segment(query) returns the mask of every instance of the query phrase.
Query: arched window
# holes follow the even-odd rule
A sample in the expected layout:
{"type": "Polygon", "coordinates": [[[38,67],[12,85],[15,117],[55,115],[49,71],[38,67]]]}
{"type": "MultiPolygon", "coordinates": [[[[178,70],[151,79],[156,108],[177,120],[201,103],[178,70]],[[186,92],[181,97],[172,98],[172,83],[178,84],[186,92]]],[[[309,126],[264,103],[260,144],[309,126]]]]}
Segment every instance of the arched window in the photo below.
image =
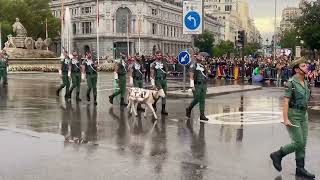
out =
{"type": "Polygon", "coordinates": [[[127,33],[127,27],[129,30],[129,34],[131,31],[131,11],[127,8],[119,8],[116,12],[116,32],[119,33],[127,33]]]}

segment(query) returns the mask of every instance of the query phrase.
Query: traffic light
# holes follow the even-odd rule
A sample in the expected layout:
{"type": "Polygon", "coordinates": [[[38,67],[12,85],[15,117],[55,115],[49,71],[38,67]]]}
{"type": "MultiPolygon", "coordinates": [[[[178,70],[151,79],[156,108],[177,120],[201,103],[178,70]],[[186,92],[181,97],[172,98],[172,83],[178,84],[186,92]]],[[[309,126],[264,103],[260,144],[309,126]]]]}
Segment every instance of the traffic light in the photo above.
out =
{"type": "Polygon", "coordinates": [[[244,47],[245,41],[245,32],[243,29],[242,31],[238,31],[238,44],[239,44],[243,47],[244,47]]]}

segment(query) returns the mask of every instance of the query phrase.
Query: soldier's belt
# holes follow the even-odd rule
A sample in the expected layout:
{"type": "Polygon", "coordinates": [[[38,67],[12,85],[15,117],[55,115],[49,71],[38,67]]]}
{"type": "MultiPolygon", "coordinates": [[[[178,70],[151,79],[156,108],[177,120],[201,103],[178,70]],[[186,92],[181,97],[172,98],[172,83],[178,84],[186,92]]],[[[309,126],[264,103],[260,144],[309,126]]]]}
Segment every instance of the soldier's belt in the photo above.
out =
{"type": "Polygon", "coordinates": [[[98,74],[96,72],[87,72],[85,73],[89,75],[98,74]]]}
{"type": "Polygon", "coordinates": [[[289,105],[289,108],[294,109],[301,110],[302,111],[306,111],[307,109],[307,107],[305,106],[293,105],[289,105]]]}
{"type": "Polygon", "coordinates": [[[162,77],[164,78],[155,78],[155,80],[166,80],[166,78],[162,77]]]}

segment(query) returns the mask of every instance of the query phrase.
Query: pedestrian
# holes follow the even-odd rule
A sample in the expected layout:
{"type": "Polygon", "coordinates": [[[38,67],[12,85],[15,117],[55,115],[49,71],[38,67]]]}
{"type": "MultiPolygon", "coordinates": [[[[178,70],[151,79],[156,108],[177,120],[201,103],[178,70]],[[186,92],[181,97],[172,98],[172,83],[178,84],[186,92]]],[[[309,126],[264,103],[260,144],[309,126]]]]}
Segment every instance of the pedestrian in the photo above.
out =
{"type": "Polygon", "coordinates": [[[6,62],[4,57],[1,51],[0,54],[0,82],[2,78],[3,80],[3,86],[4,84],[4,76],[6,69],[6,62]]]}
{"type": "MultiPolygon", "coordinates": [[[[94,103],[94,105],[97,105],[97,81],[98,75],[97,70],[98,66],[97,61],[93,60],[92,55],[89,51],[86,56],[86,59],[82,62],[84,73],[86,74],[87,84],[87,91],[86,95],[87,97],[87,101],[89,101],[91,100],[90,96],[92,90],[93,91],[94,103]]],[[[84,75],[82,75],[83,80],[84,79],[84,75]]]]}
{"type": "Polygon", "coordinates": [[[288,81],[286,90],[285,91],[284,99],[283,116],[284,120],[283,124],[285,125],[290,136],[292,141],[293,142],[282,147],[278,151],[271,153],[270,157],[271,157],[274,166],[278,171],[282,170],[281,162],[284,157],[289,154],[295,152],[296,164],[296,176],[311,179],[315,178],[315,175],[308,172],[305,168],[305,152],[307,140],[308,132],[308,111],[307,113],[308,102],[310,95],[310,91],[308,87],[308,83],[305,77],[308,72],[308,67],[306,61],[303,57],[299,58],[292,62],[291,66],[293,70],[293,77],[288,81]]]}
{"type": "MultiPolygon", "coordinates": [[[[151,68],[150,72],[151,78],[151,83],[153,87],[157,87],[159,89],[163,89],[166,95],[167,95],[167,71],[167,66],[166,61],[162,56],[161,51],[158,51],[157,50],[155,59],[156,58],[155,62],[152,63],[150,67],[151,68]]],[[[168,115],[168,113],[166,110],[166,97],[164,98],[162,98],[162,107],[161,114],[166,115],[168,115]]],[[[156,111],[156,106],[157,100],[153,105],[154,110],[156,111]]]]}
{"type": "Polygon", "coordinates": [[[78,55],[76,51],[73,51],[71,59],[71,63],[69,67],[69,72],[71,72],[72,85],[69,93],[71,97],[74,88],[76,88],[76,100],[77,102],[81,101],[80,97],[80,93],[81,77],[81,71],[82,73],[81,67],[81,63],[80,63],[78,55]]]}
{"type": "Polygon", "coordinates": [[[200,120],[208,121],[208,118],[204,115],[205,109],[205,101],[207,89],[207,77],[208,71],[203,64],[204,63],[203,59],[205,59],[200,54],[196,53],[195,54],[196,62],[192,63],[190,67],[190,87],[192,88],[194,96],[194,99],[186,110],[186,115],[189,119],[191,117],[191,113],[194,106],[198,103],[199,103],[200,115],[200,120]]]}
{"type": "Polygon", "coordinates": [[[120,106],[127,106],[127,104],[125,102],[126,84],[126,78],[128,66],[126,62],[126,56],[124,53],[120,53],[121,58],[120,60],[115,67],[114,73],[114,77],[118,85],[116,86],[120,88],[120,90],[109,96],[109,101],[112,105],[113,103],[113,99],[120,94],[121,97],[120,102],[120,106]]]}
{"type": "Polygon", "coordinates": [[[59,96],[60,92],[64,87],[65,89],[65,99],[70,98],[69,90],[70,86],[70,80],[69,80],[71,73],[69,73],[69,68],[71,61],[68,55],[68,53],[69,52],[65,51],[64,52],[61,56],[60,64],[61,66],[59,70],[59,75],[60,75],[62,79],[62,83],[58,89],[57,88],[56,95],[59,96]]]}
{"type": "MultiPolygon", "coordinates": [[[[129,69],[129,85],[135,87],[139,88],[143,88],[143,69],[143,65],[142,61],[140,57],[137,57],[133,59],[133,63],[131,64],[130,65],[128,69],[129,69]]],[[[144,111],[144,109],[142,108],[140,103],[139,102],[137,109],[139,111],[144,111]]]]}

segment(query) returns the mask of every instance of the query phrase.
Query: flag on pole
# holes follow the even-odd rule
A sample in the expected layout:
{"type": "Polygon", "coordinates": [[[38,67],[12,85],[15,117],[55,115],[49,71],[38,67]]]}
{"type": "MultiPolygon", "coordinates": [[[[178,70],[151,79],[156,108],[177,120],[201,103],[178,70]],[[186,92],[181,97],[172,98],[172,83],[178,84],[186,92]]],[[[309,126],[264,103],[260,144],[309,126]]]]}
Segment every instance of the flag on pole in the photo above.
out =
{"type": "Polygon", "coordinates": [[[96,5],[96,12],[97,10],[96,15],[96,21],[97,21],[96,23],[97,25],[96,24],[97,28],[96,26],[97,30],[96,28],[97,36],[97,56],[98,64],[100,64],[100,56],[99,49],[100,51],[99,44],[99,0],[97,0],[96,5]]]}

